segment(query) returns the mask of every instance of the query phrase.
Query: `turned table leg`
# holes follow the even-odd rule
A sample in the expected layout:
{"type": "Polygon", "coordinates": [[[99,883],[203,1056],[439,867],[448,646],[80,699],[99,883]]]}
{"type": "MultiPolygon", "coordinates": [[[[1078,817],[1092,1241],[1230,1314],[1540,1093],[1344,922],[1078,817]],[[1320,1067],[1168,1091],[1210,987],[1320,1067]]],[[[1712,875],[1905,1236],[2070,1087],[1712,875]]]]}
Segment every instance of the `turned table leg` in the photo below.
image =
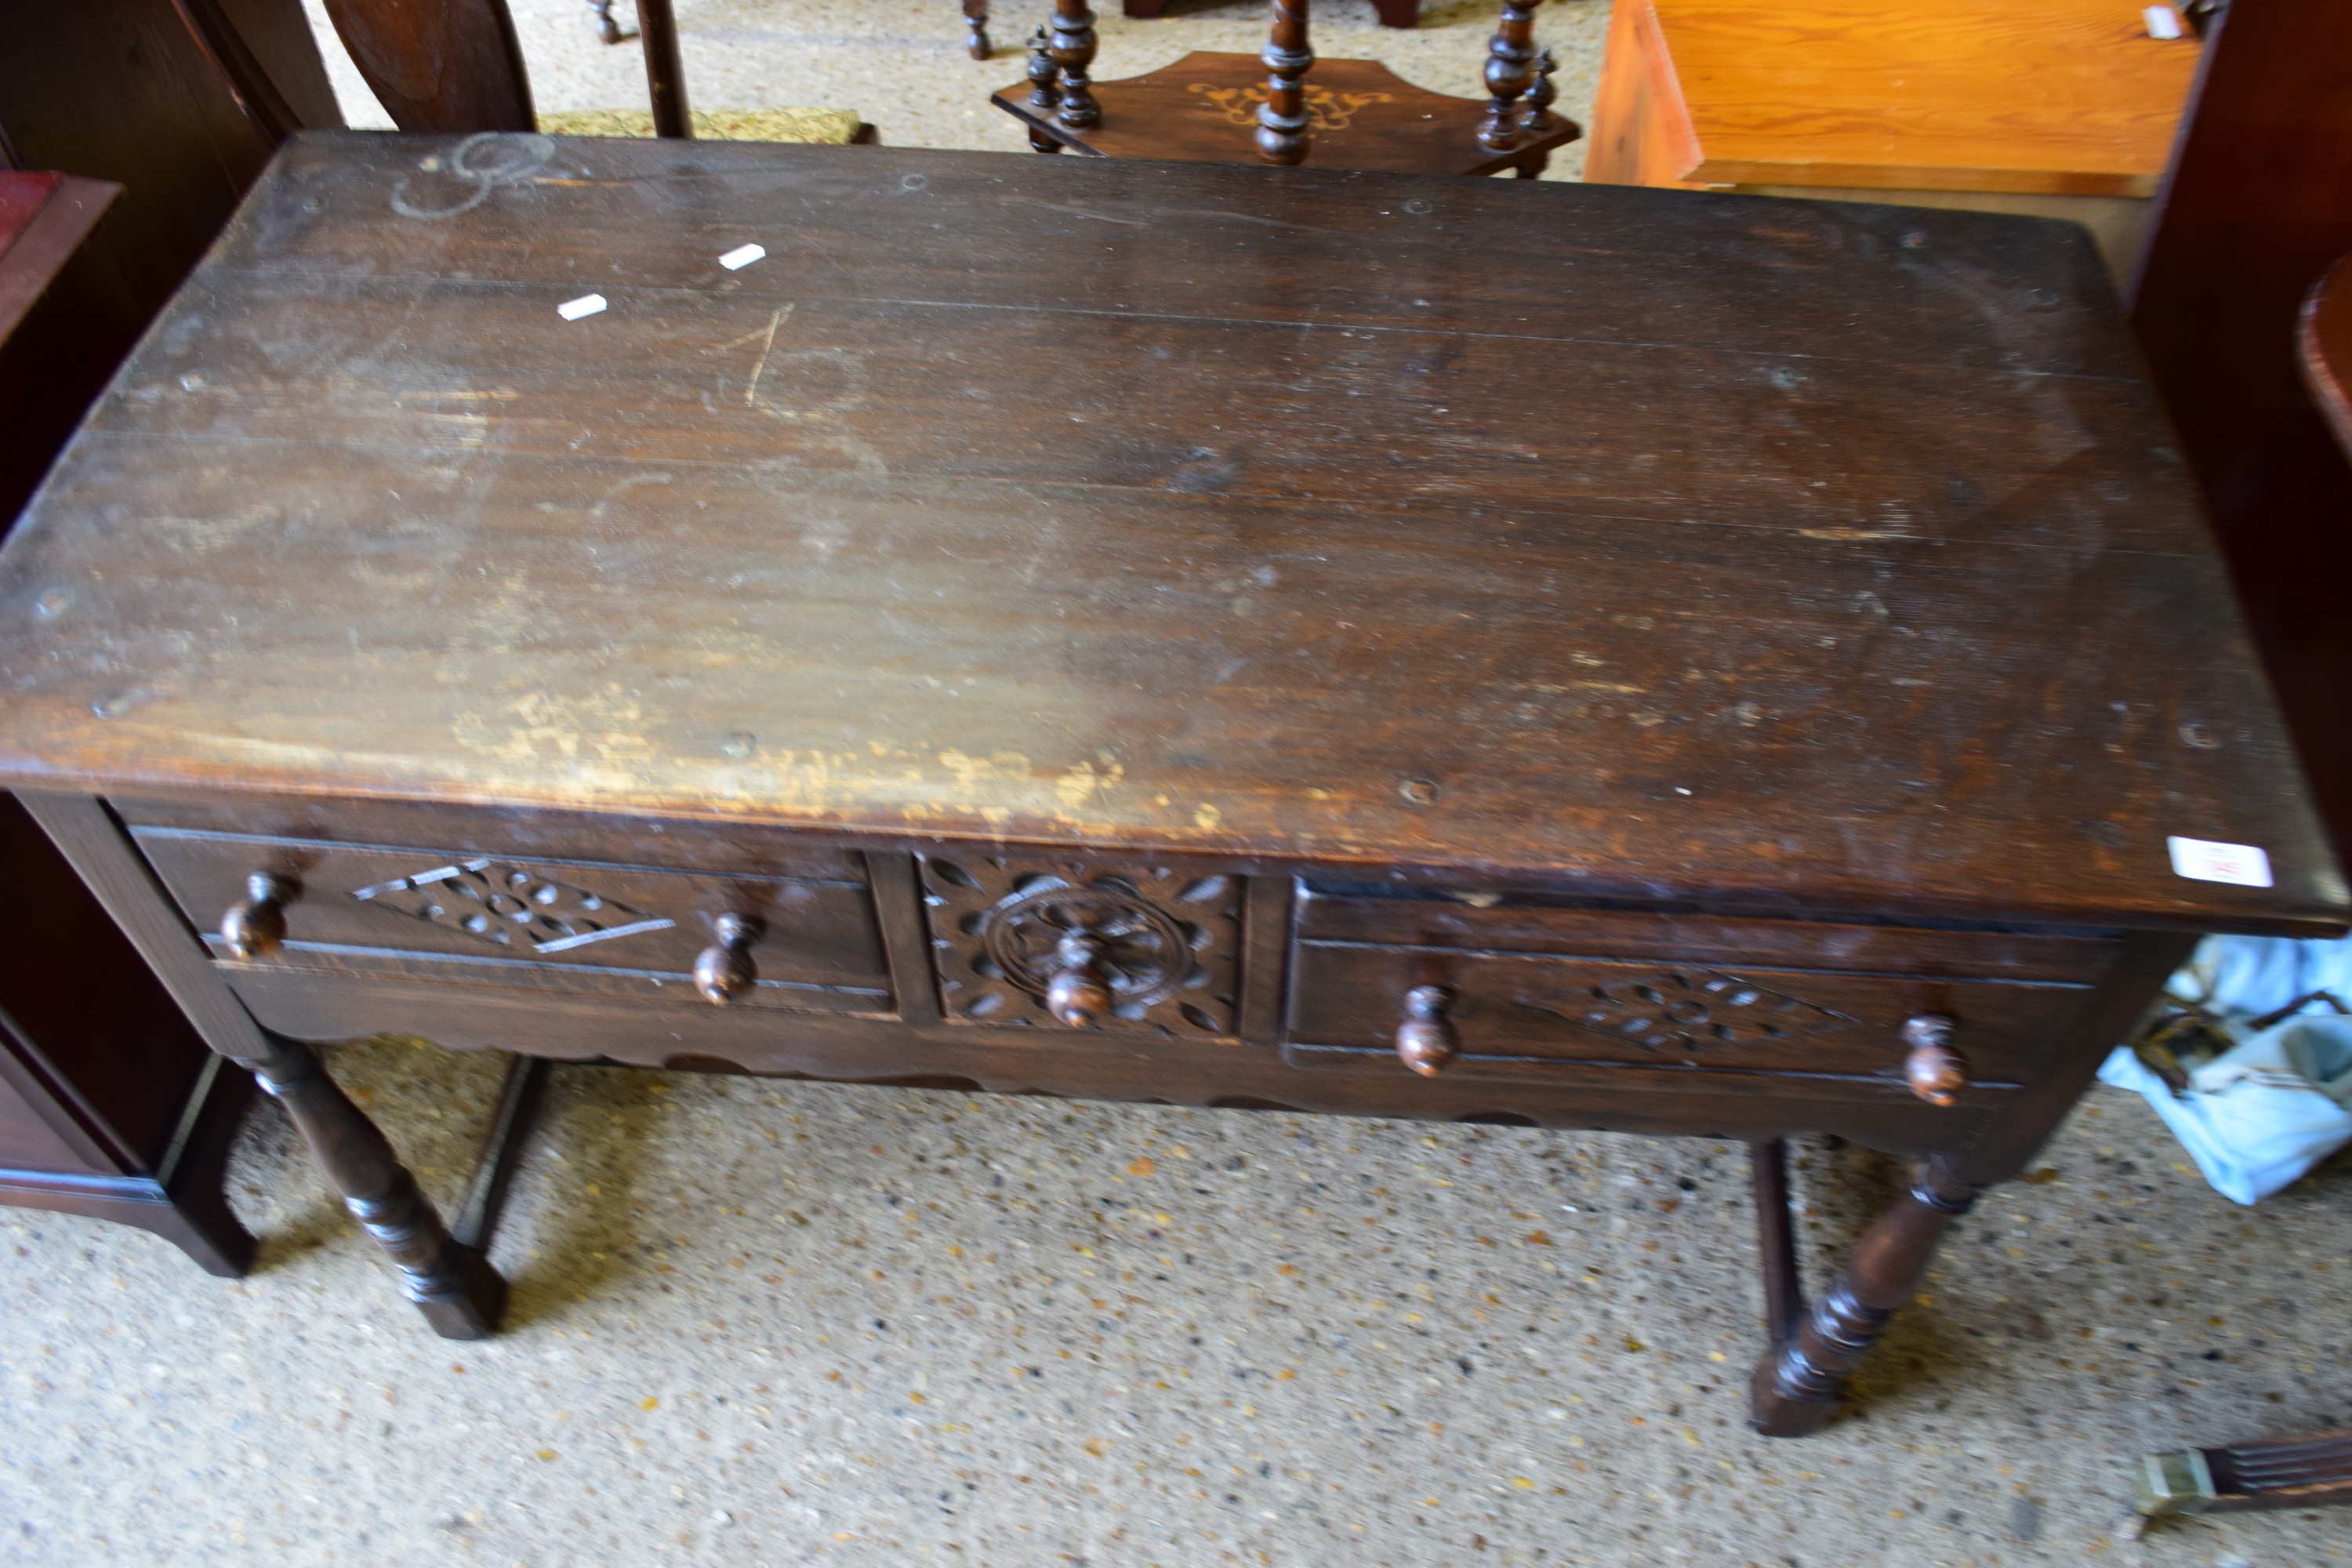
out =
{"type": "Polygon", "coordinates": [[[1944,1232],[1971,1204],[1979,1189],[1965,1184],[1932,1162],[1916,1169],[1907,1193],[1874,1223],[1860,1240],[1836,1280],[1803,1317],[1791,1339],[1768,1352],[1757,1366],[1752,1382],[1751,1426],[1765,1436],[1801,1436],[1818,1431],[1833,1413],[1843,1384],[1885,1331],[1895,1311],[1914,1295],[1944,1232]]]}
{"type": "Polygon", "coordinates": [[[404,1291],[438,1335],[455,1340],[490,1337],[506,1303],[507,1284],[479,1254],[457,1244],[411,1173],[401,1163],[384,1135],[329,1076],[315,1049],[298,1042],[268,1036],[268,1053],[238,1058],[265,1090],[285,1106],[321,1169],[359,1222],[400,1270],[404,1291]]]}
{"type": "Polygon", "coordinates": [[[963,14],[968,25],[967,52],[974,60],[986,60],[991,57],[992,47],[987,31],[988,13],[987,0],[963,0],[963,14]]]}
{"type": "Polygon", "coordinates": [[[1315,61],[1308,36],[1307,0],[1275,0],[1270,34],[1261,58],[1268,70],[1267,100],[1259,107],[1255,139],[1261,158],[1275,164],[1297,164],[1307,158],[1310,116],[1305,106],[1303,80],[1315,61]]]}
{"type": "Polygon", "coordinates": [[[1507,152],[1519,146],[1524,133],[1517,102],[1538,79],[1538,52],[1533,43],[1533,13],[1540,0],[1505,0],[1496,33],[1493,37],[1483,76],[1491,98],[1486,116],[1476,135],[1481,143],[1493,152],[1507,152]]]}

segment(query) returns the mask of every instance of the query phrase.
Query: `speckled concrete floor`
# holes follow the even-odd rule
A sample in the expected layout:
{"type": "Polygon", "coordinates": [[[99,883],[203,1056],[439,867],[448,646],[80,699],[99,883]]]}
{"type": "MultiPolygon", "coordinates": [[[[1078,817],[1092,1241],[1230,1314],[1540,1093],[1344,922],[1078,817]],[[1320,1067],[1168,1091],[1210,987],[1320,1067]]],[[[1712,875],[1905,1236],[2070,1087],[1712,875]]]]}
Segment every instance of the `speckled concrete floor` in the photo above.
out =
{"type": "MultiPolygon", "coordinates": [[[[964,54],[961,13],[955,0],[676,0],[690,102],[701,109],[819,106],[856,108],[889,144],[1027,153],[1025,136],[1013,120],[986,102],[990,91],[1022,79],[1026,35],[1052,11],[1047,0],[992,0],[993,60],[975,63],[964,54]]],[[[1326,57],[1380,58],[1409,80],[1439,92],[1483,97],[1479,77],[1496,10],[1493,0],[1423,0],[1423,26],[1412,32],[1378,27],[1370,0],[1315,0],[1315,47],[1326,57]]],[[[611,47],[596,42],[579,0],[509,0],[541,110],[645,108],[642,56],[635,41],[611,47]]],[[[1150,22],[1126,19],[1117,0],[1094,0],[1102,47],[1094,70],[1098,80],[1143,73],[1200,48],[1256,52],[1265,42],[1265,0],[1171,0],[1167,16],[1150,22]]],[[[1588,120],[1608,17],[1608,0],[1550,0],[1538,13],[1538,40],[1555,47],[1561,110],[1588,120]]],[[[391,123],[323,26],[331,72],[351,124],[373,127],[391,123]]],[[[1582,162],[1576,146],[1555,158],[1552,177],[1574,177],[1582,162]]],[[[316,21],[323,22],[322,0],[306,0],[316,21]]],[[[619,0],[615,15],[633,16],[632,0],[619,0]]]]}
{"type": "MultiPolygon", "coordinates": [[[[248,1120],[234,1193],[266,1244],[251,1279],[217,1283],[141,1232],[0,1210],[0,1376],[15,1421],[0,1466],[9,1563],[904,1564],[1750,1564],[2352,1563],[2341,1512],[2190,1524],[2130,1546],[2114,1541],[2122,1462],[2147,1449],[2310,1428],[2347,1417],[2347,1165],[2248,1214],[2201,1186],[2139,1102],[2101,1089],[2025,1183],[1987,1200],[1867,1373],[1864,1413],[1798,1444],[1748,1436],[1740,1387],[1759,1329],[1742,1151],[1702,1142],[1017,1100],[564,1068],[494,1254],[518,1292],[509,1331],[478,1346],[429,1338],[267,1105],[248,1120]]],[[[338,1050],[333,1062],[446,1201],[459,1183],[498,1064],[378,1041],[338,1050]]],[[[1812,1146],[1799,1174],[1816,1271],[1889,1190],[1884,1161],[1812,1146]]]]}
{"type": "MultiPolygon", "coordinates": [[[[1766,1443],[1744,1432],[1742,1384],[1760,1325],[1742,1152],[1718,1144],[1023,1100],[575,1068],[561,1070],[495,1256],[518,1288],[509,1331],[481,1346],[432,1340],[266,1105],[249,1119],[232,1184],[265,1248],[250,1280],[216,1283],[151,1237],[92,1222],[0,1210],[0,1373],[14,1428],[0,1452],[0,1561],[26,1564],[1441,1564],[1949,1565],[2102,1562],[2284,1568],[2352,1563],[2344,1512],[2190,1524],[2130,1546],[2113,1539],[2123,1461],[2138,1452],[2352,1420],[2346,1164],[2249,1213],[2198,1183],[2144,1106],[2102,1089],[2048,1152],[2036,1179],[1988,1199],[1866,1374],[1864,1413],[1805,1443],[1766,1443]]],[[[689,76],[704,106],[852,105],[898,143],[1019,150],[1018,132],[982,100],[1018,63],[966,61],[950,0],[682,0],[689,76]]],[[[496,1086],[496,1062],[378,1041],[337,1051],[334,1064],[446,1202],[496,1086]]],[[[641,101],[635,53],[593,45],[570,0],[520,0],[516,13],[545,108],[616,107],[641,101]]],[[[1430,88],[1470,93],[1489,5],[1437,2],[1423,35],[1375,33],[1363,4],[1324,0],[1318,38],[1328,53],[1375,53],[1430,88]]],[[[1799,1172],[1815,1279],[1890,1188],[1884,1161],[1814,1145],[1799,1172]]],[[[1105,17],[1104,76],[1144,70],[1193,47],[1255,47],[1258,5],[1205,5],[1156,24],[1105,17]]],[[[1570,46],[1563,107],[1588,100],[1605,5],[1547,5],[1546,37],[1570,46]]],[[[353,121],[383,122],[339,59],[353,121]]],[[[1044,6],[1000,6],[1003,43],[1044,6]]]]}

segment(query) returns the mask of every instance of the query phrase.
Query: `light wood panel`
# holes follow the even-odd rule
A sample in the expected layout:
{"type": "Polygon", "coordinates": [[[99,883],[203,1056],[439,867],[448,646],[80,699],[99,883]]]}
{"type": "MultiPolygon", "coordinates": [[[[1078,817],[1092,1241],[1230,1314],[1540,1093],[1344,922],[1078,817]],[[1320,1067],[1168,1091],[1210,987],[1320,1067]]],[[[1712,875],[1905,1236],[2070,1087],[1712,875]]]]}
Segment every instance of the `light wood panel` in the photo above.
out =
{"type": "Polygon", "coordinates": [[[1756,5],[1735,0],[1620,0],[1595,119],[1593,177],[1619,183],[1822,185],[2148,197],[2160,179],[2199,56],[2194,40],[2154,40],[2130,0],[1979,0],[1957,7],[1924,0],[1806,0],[1805,5],[1756,5]],[[1632,127],[1634,155],[1602,151],[1632,127]]]}

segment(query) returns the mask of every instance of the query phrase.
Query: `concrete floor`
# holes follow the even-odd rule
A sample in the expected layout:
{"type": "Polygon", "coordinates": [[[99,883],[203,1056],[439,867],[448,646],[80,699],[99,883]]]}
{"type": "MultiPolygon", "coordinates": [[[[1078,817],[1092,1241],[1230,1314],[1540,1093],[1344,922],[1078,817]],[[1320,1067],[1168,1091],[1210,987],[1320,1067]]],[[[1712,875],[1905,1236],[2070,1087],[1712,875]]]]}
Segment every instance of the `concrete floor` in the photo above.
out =
{"type": "MultiPolygon", "coordinates": [[[[1741,1399],[1760,1323],[1741,1149],[1702,1142],[1021,1100],[562,1068],[493,1257],[517,1289],[509,1331],[481,1345],[430,1338],[268,1104],[248,1118],[232,1188],[265,1249],[249,1280],[215,1282],[142,1232],[0,1209],[0,1381],[16,1420],[0,1467],[7,1563],[783,1564],[2332,1564],[2352,1563],[2342,1511],[2189,1523],[2131,1546],[2115,1540],[2123,1463],[2140,1451],[2317,1427],[2347,1417],[2347,1164],[2248,1213],[2203,1187],[2138,1100],[2097,1089],[2035,1173],[1984,1203],[1868,1371],[1860,1412],[1801,1443],[1748,1436],[1741,1399]]],[[[332,1063],[446,1203],[461,1182],[499,1063],[382,1040],[338,1049],[332,1063]]],[[[1805,1149],[1800,1173],[1813,1279],[1889,1189],[1886,1162],[1823,1145],[1805,1149]]]]}
{"type": "MultiPolygon", "coordinates": [[[[267,1104],[248,1119],[232,1184],[264,1254],[248,1281],[214,1282],[152,1237],[98,1223],[0,1209],[0,1378],[14,1427],[0,1454],[0,1561],[14,1564],[1696,1564],[1707,1568],[2081,1563],[2294,1568],[2352,1563],[2346,1512],[2189,1523],[2129,1546],[2115,1539],[2123,1463],[2137,1453],[2352,1421],[2347,1163],[2250,1212],[2200,1183],[2145,1106],[2097,1089],[2033,1177],[1987,1200],[1867,1373],[1862,1411],[1811,1441],[1770,1444],[1745,1433],[1742,1387],[1760,1329],[1743,1152],[1722,1144],[1042,1101],[562,1068],[494,1257],[517,1285],[509,1331],[480,1346],[431,1339],[267,1104]]],[[[701,105],[846,104],[899,143],[1020,150],[1018,132],[982,100],[1019,63],[966,61],[950,0],[682,0],[689,76],[701,105]]],[[[499,1064],[382,1040],[339,1049],[332,1061],[446,1203],[461,1181],[499,1064]]],[[[1378,54],[1427,87],[1470,93],[1491,6],[1433,2],[1423,34],[1376,33],[1366,5],[1325,0],[1317,25],[1325,51],[1378,54]]],[[[516,12],[544,108],[619,107],[642,101],[635,51],[595,46],[568,0],[520,0],[516,12]]],[[[1817,1144],[1799,1171],[1814,1279],[1890,1189],[1885,1161],[1817,1144]]],[[[1193,47],[1255,47],[1259,5],[1196,5],[1157,24],[1106,16],[1101,76],[1144,70],[1193,47]]],[[[1580,0],[1544,8],[1545,37],[1573,47],[1562,107],[1587,102],[1606,6],[1580,0]]],[[[339,59],[354,121],[381,121],[339,59]]],[[[1001,41],[1045,9],[1002,6],[1001,41]]]]}
{"type": "MultiPolygon", "coordinates": [[[[877,126],[885,144],[1027,153],[1025,135],[1013,119],[986,101],[992,89],[1023,79],[1027,34],[1052,11],[1048,0],[992,0],[992,30],[998,53],[984,64],[965,56],[961,6],[952,0],[676,0],[690,103],[698,108],[849,107],[877,126]]],[[[1423,0],[1423,26],[1413,31],[1379,28],[1370,0],[1315,0],[1312,37],[1322,56],[1381,59],[1405,79],[1434,91],[1483,98],[1479,77],[1497,9],[1493,0],[1423,0]]],[[[645,108],[647,102],[639,46],[598,44],[578,0],[509,0],[541,110],[645,108]]],[[[1256,53],[1265,41],[1266,0],[1171,0],[1167,16],[1150,22],[1126,19],[1117,0],[1095,0],[1101,47],[1093,73],[1099,80],[1144,73],[1200,48],[1256,53]]],[[[1560,110],[1587,121],[1608,19],[1607,0],[1552,0],[1538,12],[1538,40],[1556,48],[1560,110]]],[[[323,0],[305,0],[322,36],[335,87],[352,125],[391,125],[324,25],[323,0]]],[[[1575,177],[1583,160],[1576,145],[1555,157],[1553,177],[1575,177]]],[[[619,0],[615,15],[633,16],[632,0],[619,0]]]]}

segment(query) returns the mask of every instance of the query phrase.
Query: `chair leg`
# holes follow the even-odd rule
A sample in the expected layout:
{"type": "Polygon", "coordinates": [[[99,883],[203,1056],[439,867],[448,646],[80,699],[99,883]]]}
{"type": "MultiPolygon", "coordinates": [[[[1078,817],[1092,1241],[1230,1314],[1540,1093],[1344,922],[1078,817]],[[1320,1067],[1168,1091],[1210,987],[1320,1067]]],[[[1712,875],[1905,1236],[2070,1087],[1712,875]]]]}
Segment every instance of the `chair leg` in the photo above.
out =
{"type": "Polygon", "coordinates": [[[992,47],[987,30],[988,16],[987,0],[963,0],[963,12],[968,26],[967,50],[971,58],[983,61],[991,58],[992,47]]]}
{"type": "Polygon", "coordinates": [[[1308,154],[1310,117],[1305,106],[1303,79],[1315,62],[1308,34],[1307,0],[1275,0],[1269,40],[1261,58],[1268,69],[1267,100],[1258,110],[1259,127],[1255,138],[1260,157],[1277,165],[1296,165],[1308,154]]]}
{"type": "Polygon", "coordinates": [[[691,121],[672,0],[636,0],[656,136],[672,139],[692,139],[691,121]]]}
{"type": "Polygon", "coordinates": [[[1420,0],[1374,0],[1380,26],[1397,28],[1413,28],[1418,26],[1420,0]]]}
{"type": "Polygon", "coordinates": [[[614,0],[586,0],[592,16],[592,24],[600,41],[608,46],[623,43],[637,37],[637,30],[633,27],[625,29],[613,16],[612,9],[614,0]]]}
{"type": "Polygon", "coordinates": [[[1539,0],[1506,0],[1483,74],[1491,99],[1486,116],[1477,134],[1480,143],[1494,152],[1507,152],[1518,146],[1524,137],[1516,105],[1536,79],[1537,51],[1533,44],[1533,12],[1539,0]]]}

